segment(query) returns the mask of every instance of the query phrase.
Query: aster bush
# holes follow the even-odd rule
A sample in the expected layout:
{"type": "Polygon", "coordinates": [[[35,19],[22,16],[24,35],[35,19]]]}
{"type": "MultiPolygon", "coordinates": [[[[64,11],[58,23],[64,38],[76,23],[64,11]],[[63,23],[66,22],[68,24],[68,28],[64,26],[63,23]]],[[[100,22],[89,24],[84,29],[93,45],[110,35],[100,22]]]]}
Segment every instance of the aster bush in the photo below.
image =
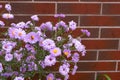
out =
{"type": "MultiPolygon", "coordinates": [[[[26,22],[11,23],[10,27],[9,27],[7,32],[4,33],[7,38],[1,41],[0,52],[0,79],[5,80],[7,80],[8,77],[11,77],[12,80],[23,80],[27,79],[32,80],[32,77],[37,74],[39,79],[43,80],[43,77],[47,79],[45,80],[68,80],[69,78],[69,74],[75,75],[77,68],[78,70],[77,62],[79,61],[79,57],[81,56],[85,56],[86,52],[85,47],[81,42],[81,37],[85,35],[88,36],[90,36],[90,32],[88,30],[82,29],[81,30],[82,34],[79,35],[81,36],[76,37],[72,37],[72,33],[77,27],[77,23],[73,21],[73,20],[67,23],[66,24],[63,20],[62,22],[62,18],[66,18],[64,14],[57,14],[53,16],[56,18],[58,18],[58,22],[54,25],[50,21],[43,23],[39,26],[36,26],[35,22],[39,21],[39,17],[36,15],[31,16],[31,20],[26,22]],[[50,69],[55,68],[59,71],[57,71],[55,72],[50,69]],[[59,65],[57,68],[56,65],[59,65]]],[[[14,15],[12,14],[11,13],[11,5],[6,3],[5,8],[8,12],[9,13],[4,13],[2,14],[2,18],[12,20],[10,19],[14,19],[14,15]]],[[[2,21],[0,19],[0,26],[1,28],[7,25],[2,21]]],[[[2,4],[0,7],[1,8],[2,8],[2,4]]]]}

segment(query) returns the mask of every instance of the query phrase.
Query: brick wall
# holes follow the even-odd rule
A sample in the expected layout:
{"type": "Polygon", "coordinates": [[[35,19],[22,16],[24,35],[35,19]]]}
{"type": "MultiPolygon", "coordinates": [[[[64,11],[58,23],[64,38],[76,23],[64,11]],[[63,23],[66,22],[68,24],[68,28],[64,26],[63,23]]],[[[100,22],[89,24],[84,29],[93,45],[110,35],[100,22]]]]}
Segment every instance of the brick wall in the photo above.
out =
{"type": "MultiPolygon", "coordinates": [[[[40,16],[40,20],[37,25],[38,25],[41,23],[49,20],[50,21],[56,22],[57,20],[52,16],[56,13],[63,13],[67,15],[67,17],[63,20],[67,22],[73,20],[77,22],[79,27],[78,28],[75,32],[74,34],[75,36],[79,34],[80,28],[84,28],[88,29],[91,33],[91,37],[89,38],[83,38],[83,42],[86,46],[87,50],[87,54],[85,57],[81,57],[81,60],[80,60],[78,65],[79,67],[77,74],[74,76],[70,76],[70,80],[96,80],[96,77],[100,74],[108,74],[111,78],[113,80],[120,80],[120,0],[0,0],[0,4],[4,4],[8,2],[10,2],[13,7],[13,9],[12,13],[16,14],[15,15],[15,19],[10,21],[9,22],[27,21],[32,14],[37,14],[40,16]]],[[[6,31],[7,27],[5,28],[0,28],[0,31],[6,31]]],[[[1,39],[5,36],[0,36],[0,40],[1,39]]],[[[100,78],[99,80],[105,80],[101,78],[100,78]]],[[[4,21],[8,24],[8,21],[4,21]]],[[[0,18],[1,20],[1,16],[0,18]]]]}

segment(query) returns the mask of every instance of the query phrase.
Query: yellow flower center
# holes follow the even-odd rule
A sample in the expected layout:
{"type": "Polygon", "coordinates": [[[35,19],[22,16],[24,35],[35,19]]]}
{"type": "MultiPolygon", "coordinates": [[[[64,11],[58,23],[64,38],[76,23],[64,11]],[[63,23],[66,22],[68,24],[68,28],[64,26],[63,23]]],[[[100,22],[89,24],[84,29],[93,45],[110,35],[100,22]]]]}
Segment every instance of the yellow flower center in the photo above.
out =
{"type": "Polygon", "coordinates": [[[33,36],[31,36],[32,41],[35,37],[33,36]]]}
{"type": "Polygon", "coordinates": [[[64,52],[64,53],[67,57],[69,53],[68,52],[64,52]]]}
{"type": "Polygon", "coordinates": [[[20,32],[19,35],[20,36],[23,34],[20,32]]]}
{"type": "Polygon", "coordinates": [[[15,35],[15,33],[16,32],[12,31],[12,35],[15,35]]]}
{"type": "Polygon", "coordinates": [[[48,80],[52,80],[51,76],[50,78],[49,76],[48,80]]]}
{"type": "Polygon", "coordinates": [[[56,54],[58,51],[59,50],[55,49],[52,51],[56,54]]]}

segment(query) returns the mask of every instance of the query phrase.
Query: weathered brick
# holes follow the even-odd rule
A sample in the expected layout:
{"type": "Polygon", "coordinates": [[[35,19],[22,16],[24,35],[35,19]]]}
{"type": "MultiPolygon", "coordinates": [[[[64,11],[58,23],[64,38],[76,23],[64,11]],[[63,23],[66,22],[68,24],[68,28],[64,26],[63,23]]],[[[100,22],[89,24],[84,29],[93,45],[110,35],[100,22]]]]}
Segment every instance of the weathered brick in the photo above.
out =
{"type": "Polygon", "coordinates": [[[81,26],[120,26],[120,16],[81,16],[80,19],[81,20],[80,23],[81,26]]]}
{"type": "Polygon", "coordinates": [[[120,60],[120,56],[119,58],[120,54],[120,51],[100,51],[99,54],[99,60],[120,60]]]}
{"type": "Polygon", "coordinates": [[[103,4],[103,14],[118,14],[119,16],[120,12],[120,4],[103,4]]]}
{"type": "Polygon", "coordinates": [[[120,38],[120,28],[102,28],[101,31],[101,38],[120,38]]]}
{"type": "Polygon", "coordinates": [[[100,12],[100,4],[93,4],[85,3],[87,4],[81,3],[67,3],[69,4],[65,3],[60,3],[62,4],[58,4],[58,10],[57,8],[58,13],[71,14],[99,14],[100,12]]]}
{"type": "Polygon", "coordinates": [[[50,14],[54,14],[55,12],[55,4],[53,3],[11,3],[12,7],[13,8],[12,13],[17,14],[48,14],[49,13],[50,14]]]}
{"type": "Polygon", "coordinates": [[[110,71],[115,70],[115,64],[117,63],[113,62],[79,62],[78,65],[78,71],[110,71]]]}
{"type": "Polygon", "coordinates": [[[116,40],[84,40],[82,41],[83,43],[86,47],[86,49],[118,49],[118,42],[120,41],[116,40]]]}

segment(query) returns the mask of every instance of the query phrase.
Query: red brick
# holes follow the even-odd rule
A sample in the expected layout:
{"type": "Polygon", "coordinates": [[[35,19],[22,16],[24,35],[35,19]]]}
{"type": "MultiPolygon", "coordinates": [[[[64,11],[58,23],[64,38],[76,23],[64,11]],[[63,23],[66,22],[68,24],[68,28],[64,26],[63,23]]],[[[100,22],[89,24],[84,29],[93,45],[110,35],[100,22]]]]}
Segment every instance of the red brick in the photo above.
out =
{"type": "Polygon", "coordinates": [[[112,80],[120,80],[120,72],[107,72],[105,73],[98,73],[98,80],[107,80],[104,76],[104,74],[107,74],[111,79],[112,80]]]}
{"type": "Polygon", "coordinates": [[[55,12],[55,4],[53,3],[11,3],[12,7],[13,8],[12,13],[17,14],[48,14],[49,13],[50,14],[54,14],[55,12]]]}
{"type": "Polygon", "coordinates": [[[59,13],[72,14],[99,14],[100,12],[100,4],[93,4],[85,3],[87,4],[81,3],[73,3],[75,4],[71,3],[66,4],[68,3],[61,3],[63,4],[58,4],[58,10],[57,8],[58,12],[59,13]]]}
{"type": "Polygon", "coordinates": [[[117,63],[113,62],[79,62],[78,65],[78,71],[106,71],[115,70],[115,64],[117,63]]]}
{"type": "Polygon", "coordinates": [[[101,31],[101,38],[120,38],[120,28],[102,28],[101,31]]]}
{"type": "MultiPolygon", "coordinates": [[[[98,38],[99,32],[99,28],[82,28],[82,29],[86,29],[91,33],[90,37],[84,36],[82,37],[85,38],[98,38]]],[[[81,28],[78,28],[72,32],[73,37],[77,37],[81,35],[82,33],[81,34],[81,28]]]]}
{"type": "Polygon", "coordinates": [[[98,51],[87,51],[86,55],[85,56],[81,56],[80,59],[81,60],[96,60],[97,52],[98,51]]]}
{"type": "Polygon", "coordinates": [[[94,80],[94,73],[77,73],[74,75],[70,75],[69,80],[94,80]]]}
{"type": "Polygon", "coordinates": [[[34,0],[37,1],[54,1],[58,2],[59,1],[64,1],[62,2],[67,1],[80,1],[78,0],[34,0]]]}
{"type": "Polygon", "coordinates": [[[120,12],[120,4],[104,4],[103,7],[103,14],[118,14],[119,16],[120,12]]]}
{"type": "Polygon", "coordinates": [[[86,47],[86,49],[118,49],[118,42],[120,41],[116,40],[84,40],[82,41],[83,43],[86,47]]]}
{"type": "Polygon", "coordinates": [[[100,51],[99,54],[99,60],[120,60],[120,56],[119,58],[120,54],[120,51],[100,51]]]}
{"type": "Polygon", "coordinates": [[[80,19],[81,20],[80,23],[81,21],[80,25],[83,26],[120,26],[120,16],[81,16],[80,19]]]}
{"type": "Polygon", "coordinates": [[[82,0],[80,1],[92,2],[120,2],[120,0],[82,0]]]}

